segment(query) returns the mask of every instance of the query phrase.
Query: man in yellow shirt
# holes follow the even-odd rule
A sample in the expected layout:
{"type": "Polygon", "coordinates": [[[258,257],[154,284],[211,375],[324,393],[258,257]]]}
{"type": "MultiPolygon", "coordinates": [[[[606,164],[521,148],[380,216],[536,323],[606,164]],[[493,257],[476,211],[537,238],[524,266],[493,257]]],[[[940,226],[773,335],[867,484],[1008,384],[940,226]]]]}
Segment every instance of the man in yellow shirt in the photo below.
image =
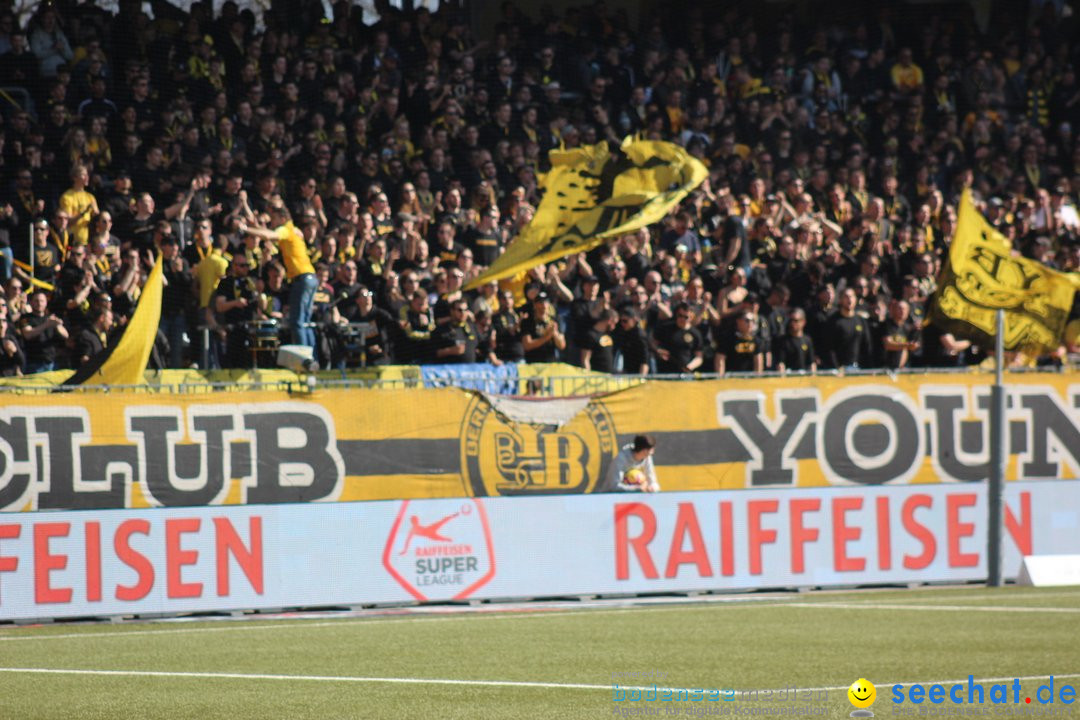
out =
{"type": "MultiPolygon", "coordinates": [[[[198,297],[198,316],[200,323],[211,329],[208,337],[198,332],[199,357],[206,357],[204,369],[219,367],[224,355],[224,346],[216,332],[217,320],[214,311],[210,304],[220,282],[226,276],[231,260],[231,255],[227,253],[228,243],[226,236],[222,235],[208,247],[206,251],[193,267],[193,280],[192,287],[198,297]],[[203,347],[204,339],[208,339],[207,347],[203,347]]],[[[212,236],[211,230],[207,230],[208,235],[212,236]]]]}
{"type": "Polygon", "coordinates": [[[900,50],[898,61],[891,69],[891,79],[896,90],[903,95],[912,95],[920,93],[923,89],[924,79],[923,71],[912,59],[912,52],[910,48],[904,48],[900,50]]]}
{"type": "Polygon", "coordinates": [[[289,319],[295,344],[316,348],[316,336],[314,330],[310,327],[314,297],[318,282],[309,254],[309,249],[302,233],[292,222],[291,217],[280,196],[273,196],[268,208],[272,230],[239,224],[239,233],[253,235],[276,243],[279,254],[285,265],[287,277],[290,283],[289,306],[289,319]]]}
{"type": "Polygon", "coordinates": [[[71,170],[72,187],[62,194],[59,203],[59,210],[67,213],[70,218],[69,229],[70,235],[75,245],[84,245],[88,244],[89,228],[92,217],[99,213],[98,205],[95,197],[85,189],[89,183],[89,172],[85,165],[77,164],[71,170]]]}

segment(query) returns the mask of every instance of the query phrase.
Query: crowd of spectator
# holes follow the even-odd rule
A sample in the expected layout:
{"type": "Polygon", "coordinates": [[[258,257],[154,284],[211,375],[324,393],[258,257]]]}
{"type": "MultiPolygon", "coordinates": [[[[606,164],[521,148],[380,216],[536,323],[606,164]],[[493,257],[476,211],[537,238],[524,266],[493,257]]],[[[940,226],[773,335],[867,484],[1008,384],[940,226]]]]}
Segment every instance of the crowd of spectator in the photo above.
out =
{"type": "Polygon", "coordinates": [[[325,18],[321,3],[296,0],[257,18],[226,0],[217,16],[205,1],[184,12],[157,2],[152,20],[137,2],[124,2],[117,17],[88,4],[43,4],[24,26],[15,14],[0,9],[0,343],[0,375],[79,366],[112,345],[131,317],[147,274],[160,252],[166,284],[154,363],[168,367],[245,367],[280,340],[313,345],[322,365],[565,361],[602,371],[671,373],[963,365],[980,361],[982,350],[926,322],[928,304],[955,228],[959,191],[971,186],[983,212],[1024,254],[1065,271],[1080,271],[1080,152],[1076,25],[1058,2],[993,3],[990,27],[977,29],[966,5],[935,7],[884,4],[867,14],[803,17],[768,2],[749,13],[695,2],[646,13],[631,24],[626,11],[600,1],[558,13],[505,3],[492,31],[473,32],[474,19],[457,9],[384,11],[377,25],[364,26],[359,8],[339,1],[325,18]],[[549,150],[636,136],[679,143],[708,166],[709,176],[664,222],[501,283],[461,289],[500,254],[536,212],[549,150]]]}

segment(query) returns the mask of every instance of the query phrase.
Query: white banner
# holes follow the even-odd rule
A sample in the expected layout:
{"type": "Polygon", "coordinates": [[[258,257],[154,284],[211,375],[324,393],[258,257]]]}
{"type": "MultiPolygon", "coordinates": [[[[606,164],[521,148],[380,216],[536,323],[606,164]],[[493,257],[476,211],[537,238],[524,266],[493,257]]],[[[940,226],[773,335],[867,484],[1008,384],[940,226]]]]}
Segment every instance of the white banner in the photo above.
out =
{"type": "MultiPolygon", "coordinates": [[[[0,526],[0,620],[105,615],[568,595],[971,580],[986,578],[986,501],[984,485],[934,485],[758,490],[640,495],[595,495],[30,513],[4,516],[0,526]]],[[[1022,555],[1080,553],[1080,481],[1010,482],[1005,491],[1004,569],[1008,577],[1017,574],[1022,555]]]]}

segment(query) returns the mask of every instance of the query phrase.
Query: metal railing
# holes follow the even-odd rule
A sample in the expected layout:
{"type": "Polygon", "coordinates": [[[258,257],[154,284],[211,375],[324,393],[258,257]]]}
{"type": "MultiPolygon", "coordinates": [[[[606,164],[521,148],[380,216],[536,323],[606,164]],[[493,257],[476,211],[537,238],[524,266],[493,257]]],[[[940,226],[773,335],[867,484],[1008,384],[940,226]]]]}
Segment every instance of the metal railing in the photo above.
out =
{"type": "MultiPolygon", "coordinates": [[[[90,385],[64,386],[49,384],[0,385],[0,395],[30,395],[76,393],[122,394],[127,393],[184,395],[229,393],[245,391],[272,391],[302,394],[325,390],[332,391],[354,389],[392,390],[455,387],[497,395],[512,395],[545,398],[602,395],[630,388],[645,382],[692,382],[712,380],[766,380],[784,378],[803,378],[809,381],[825,377],[876,377],[889,378],[932,374],[985,375],[989,383],[993,378],[993,370],[975,367],[889,370],[873,369],[822,370],[815,373],[797,372],[727,373],[723,375],[711,373],[638,375],[579,374],[575,375],[498,376],[491,373],[464,373],[443,377],[423,377],[420,372],[407,372],[395,377],[350,377],[347,372],[326,371],[313,375],[297,375],[284,378],[260,378],[257,370],[251,376],[222,381],[154,382],[153,376],[143,385],[90,385]]],[[[1010,368],[1007,374],[1014,375],[1042,372],[1068,373],[1078,371],[1076,365],[1058,367],[1010,368]]]]}

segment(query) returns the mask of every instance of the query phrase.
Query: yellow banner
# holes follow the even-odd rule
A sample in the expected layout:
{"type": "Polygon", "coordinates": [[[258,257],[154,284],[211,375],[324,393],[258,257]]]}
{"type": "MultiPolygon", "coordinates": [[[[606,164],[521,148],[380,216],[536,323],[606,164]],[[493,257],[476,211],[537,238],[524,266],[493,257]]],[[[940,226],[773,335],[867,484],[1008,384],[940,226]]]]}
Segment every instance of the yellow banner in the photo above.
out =
{"type": "MultiPolygon", "coordinates": [[[[588,493],[602,488],[615,454],[639,432],[657,436],[656,468],[663,491],[776,487],[838,486],[983,481],[989,473],[988,374],[820,378],[645,383],[595,398],[505,398],[457,389],[321,390],[311,393],[270,391],[180,396],[140,393],[26,395],[0,406],[0,464],[7,479],[0,486],[0,511],[365,500],[405,498],[588,493]]],[[[1080,385],[1069,375],[1031,373],[1009,378],[1008,440],[1009,480],[1076,478],[1080,470],[1080,385]]]]}
{"type": "Polygon", "coordinates": [[[1060,345],[1073,298],[1074,288],[1071,278],[1033,260],[1014,255],[1010,241],[985,220],[972,203],[969,189],[961,197],[956,233],[950,249],[948,263],[942,274],[932,312],[932,322],[947,331],[992,348],[996,330],[996,310],[1005,310],[1004,345],[1006,349],[1030,349],[1046,352],[1054,350],[1060,345]]]}
{"type": "Polygon", "coordinates": [[[566,150],[552,150],[549,154],[553,168],[540,180],[545,193],[533,219],[492,266],[470,283],[467,290],[488,282],[512,276],[520,272],[574,253],[586,251],[608,239],[623,235],[660,220],[707,177],[707,169],[681,147],[668,142],[627,139],[616,152],[612,153],[607,142],[566,150]]]}
{"type": "Polygon", "coordinates": [[[133,385],[142,383],[149,358],[155,343],[160,319],[163,288],[163,260],[160,253],[139,295],[136,309],[117,343],[96,357],[92,358],[64,382],[69,385],[87,384],[92,385],[133,385]]]}

